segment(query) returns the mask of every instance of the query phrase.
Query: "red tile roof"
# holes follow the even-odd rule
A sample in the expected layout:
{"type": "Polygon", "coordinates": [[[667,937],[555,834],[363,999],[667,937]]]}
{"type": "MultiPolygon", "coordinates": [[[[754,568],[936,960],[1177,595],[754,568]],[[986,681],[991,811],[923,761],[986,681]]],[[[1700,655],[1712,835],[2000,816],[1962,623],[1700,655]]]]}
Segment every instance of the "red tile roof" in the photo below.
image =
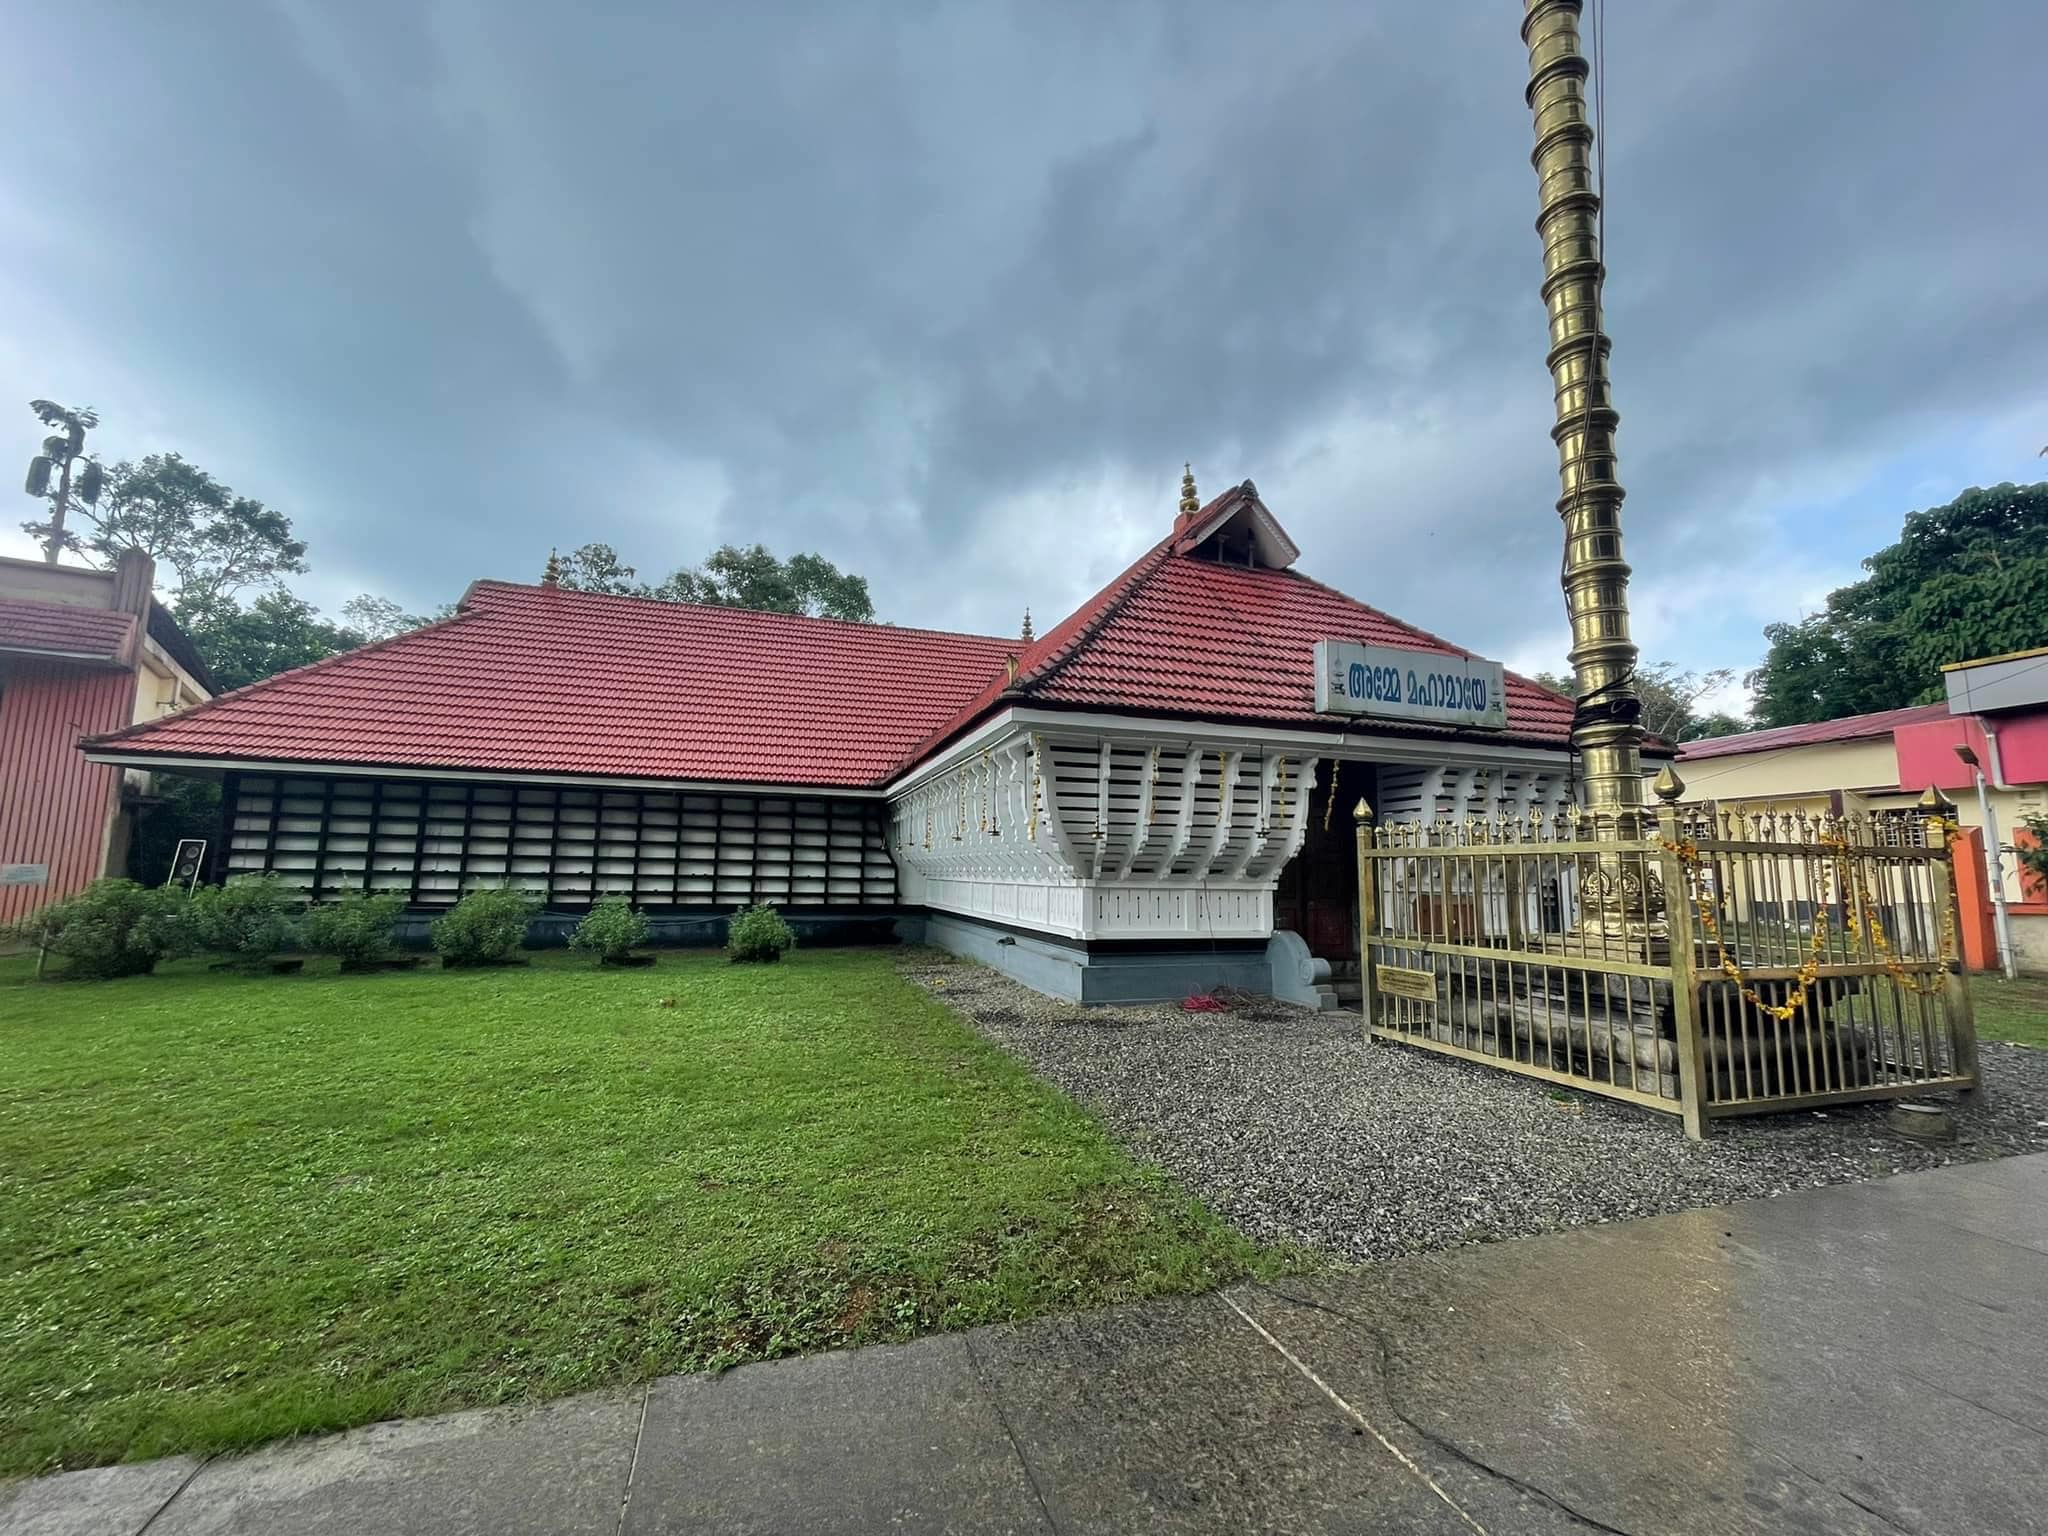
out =
{"type": "Polygon", "coordinates": [[[1680,762],[1888,735],[1896,728],[1951,717],[1945,702],[1839,718],[1834,720],[1761,730],[1686,743],[1678,749],[1680,762]]]}
{"type": "Polygon", "coordinates": [[[113,662],[120,661],[136,623],[133,614],[64,604],[0,598],[0,650],[113,662]]]}
{"type": "Polygon", "coordinates": [[[174,716],[99,739],[126,752],[190,757],[849,787],[875,784],[995,674],[1018,642],[480,581],[449,620],[260,682],[174,716]]]}
{"type": "Polygon", "coordinates": [[[1003,705],[1029,704],[1417,737],[1461,736],[1562,747],[1568,741],[1573,703],[1510,673],[1506,732],[1462,732],[1421,724],[1337,720],[1314,711],[1313,643],[1326,638],[1466,653],[1294,571],[1217,562],[1202,541],[1236,511],[1270,520],[1248,485],[1218,498],[1037,642],[811,619],[490,582],[475,584],[455,618],[243,688],[190,711],[100,739],[121,751],[219,760],[278,761],[844,787],[880,786],[1003,705]],[[1014,681],[1004,662],[1020,657],[1014,681]]]}
{"type": "Polygon", "coordinates": [[[1462,732],[1414,722],[1338,721],[1314,709],[1313,645],[1320,639],[1348,640],[1466,655],[1461,649],[1291,570],[1223,564],[1191,553],[1235,490],[1206,506],[1187,529],[1163,540],[1022,655],[1015,683],[998,680],[924,745],[930,749],[1000,705],[1026,702],[1408,736],[1469,736],[1486,740],[1510,739],[1556,747],[1568,744],[1574,702],[1509,672],[1507,730],[1462,732]]]}

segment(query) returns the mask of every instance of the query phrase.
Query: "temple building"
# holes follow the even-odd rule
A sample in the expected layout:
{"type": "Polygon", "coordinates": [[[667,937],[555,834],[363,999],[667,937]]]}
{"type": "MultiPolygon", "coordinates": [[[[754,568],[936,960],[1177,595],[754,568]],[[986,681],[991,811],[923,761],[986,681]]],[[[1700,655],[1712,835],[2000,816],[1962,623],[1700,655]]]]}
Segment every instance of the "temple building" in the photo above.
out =
{"type": "Polygon", "coordinates": [[[219,776],[225,805],[214,878],[272,871],[319,901],[353,889],[403,891],[418,922],[467,890],[509,882],[545,899],[542,934],[565,930],[595,899],[627,895],[669,939],[717,941],[726,913],[772,903],[813,938],[915,937],[981,958],[1045,991],[1086,1001],[1168,998],[1226,983],[1327,1005],[1356,973],[1357,885],[1350,807],[1364,797],[1385,817],[1559,808],[1571,797],[1570,701],[1297,572],[1298,549],[1248,481],[1199,506],[1190,478],[1166,536],[1072,615],[1035,638],[967,635],[682,604],[496,581],[473,583],[451,618],[84,743],[94,764],[219,776]]]}

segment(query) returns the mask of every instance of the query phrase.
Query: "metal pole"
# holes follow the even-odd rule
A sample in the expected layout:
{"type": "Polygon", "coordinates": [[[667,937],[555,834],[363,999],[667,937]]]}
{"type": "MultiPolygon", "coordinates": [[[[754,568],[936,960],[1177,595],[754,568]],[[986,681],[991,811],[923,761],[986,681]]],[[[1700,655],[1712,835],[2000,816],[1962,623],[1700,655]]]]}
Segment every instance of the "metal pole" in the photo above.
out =
{"type": "Polygon", "coordinates": [[[1369,853],[1373,835],[1373,811],[1362,795],[1353,808],[1360,924],[1359,934],[1361,1009],[1364,1030],[1369,1038],[1376,1021],[1373,945],[1378,926],[1377,901],[1377,868],[1369,853]]]}
{"type": "Polygon", "coordinates": [[[1995,925],[2003,977],[2009,981],[2017,978],[2000,856],[2000,839],[1997,820],[1988,795],[1986,776],[1980,766],[1971,764],[1985,832],[1987,873],[1995,917],[1995,925]]]}
{"type": "Polygon", "coordinates": [[[67,452],[61,467],[58,493],[54,506],[51,530],[46,546],[45,555],[46,563],[57,565],[64,541],[64,526],[76,453],[67,452]]]}

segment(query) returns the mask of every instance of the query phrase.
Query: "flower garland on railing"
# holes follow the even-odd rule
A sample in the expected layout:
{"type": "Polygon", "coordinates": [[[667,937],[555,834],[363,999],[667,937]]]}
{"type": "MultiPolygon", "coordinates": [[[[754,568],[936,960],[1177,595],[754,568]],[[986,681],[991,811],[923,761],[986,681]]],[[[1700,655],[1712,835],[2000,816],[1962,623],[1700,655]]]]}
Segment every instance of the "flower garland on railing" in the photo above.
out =
{"type": "Polygon", "coordinates": [[[1326,833],[1330,830],[1332,816],[1337,800],[1339,780],[1341,775],[1342,760],[1333,760],[1331,777],[1326,799],[1325,811],[1322,821],[1322,830],[1326,833]]]}
{"type": "MultiPolygon", "coordinates": [[[[1719,969],[1737,986],[1742,997],[1761,1011],[1782,1022],[1788,1021],[1803,1008],[1818,978],[1820,958],[1825,949],[1828,924],[1826,911],[1819,912],[1809,943],[1808,955],[1796,972],[1797,989],[1783,1005],[1765,1001],[1729,952],[1710,897],[1700,892],[1701,882],[1689,880],[1703,932],[1715,942],[1719,969]]],[[[1663,849],[1675,856],[1690,875],[1702,868],[1698,844],[1691,840],[1679,842],[1660,840],[1663,849]]]]}
{"type": "MultiPolygon", "coordinates": [[[[1784,1004],[1768,1003],[1758,992],[1738,962],[1730,955],[1710,897],[1701,893],[1702,881],[1688,880],[1703,932],[1714,941],[1720,971],[1736,984],[1743,998],[1768,1016],[1787,1022],[1804,1007],[1817,981],[1830,925],[1827,910],[1819,908],[1808,944],[1808,954],[1795,973],[1796,990],[1784,1004]]],[[[1931,995],[1946,985],[1942,979],[1929,981],[1908,971],[1894,956],[1847,835],[1820,833],[1819,842],[1834,852],[1837,882],[1845,897],[1853,886],[1856,901],[1846,914],[1846,931],[1852,939],[1867,936],[1887,975],[1914,995],[1931,995]]],[[[1692,838],[1676,842],[1660,839],[1661,847],[1676,858],[1688,874],[1697,874],[1703,867],[1699,846],[1692,838]]],[[[1956,957],[1956,942],[1951,911],[1941,912],[1937,964],[1945,975],[1956,957]]],[[[1929,818],[1937,823],[1950,849],[1965,829],[1948,818],[1929,818]]]]}
{"type": "MultiPolygon", "coordinates": [[[[1894,956],[1859,865],[1852,865],[1856,904],[1848,914],[1847,929],[1854,938],[1867,935],[1887,974],[1908,992],[1920,997],[1933,995],[1946,987],[1946,975],[1958,950],[1951,902],[1944,904],[1939,916],[1938,963],[1941,972],[1934,978],[1924,978],[1908,972],[1894,956]]],[[[1944,819],[1940,822],[1949,848],[1964,834],[1961,825],[1944,819]]],[[[1823,835],[1822,841],[1838,848],[1838,861],[1846,864],[1847,838],[1831,839],[1823,835]]]]}

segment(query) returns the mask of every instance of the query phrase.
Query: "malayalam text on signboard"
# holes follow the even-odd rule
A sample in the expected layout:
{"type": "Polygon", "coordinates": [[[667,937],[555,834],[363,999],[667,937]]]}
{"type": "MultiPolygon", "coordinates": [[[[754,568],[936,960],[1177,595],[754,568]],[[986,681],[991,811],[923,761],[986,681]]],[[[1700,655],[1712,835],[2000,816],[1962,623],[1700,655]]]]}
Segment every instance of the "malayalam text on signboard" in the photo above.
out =
{"type": "Polygon", "coordinates": [[[1441,725],[1503,730],[1507,723],[1504,671],[1501,663],[1474,657],[1326,639],[1315,644],[1316,707],[1319,712],[1428,722],[1441,725]]]}
{"type": "Polygon", "coordinates": [[[1437,999],[1435,975],[1428,971],[1381,964],[1372,968],[1375,989],[1388,995],[1414,1001],[1434,1003],[1437,999]]]}

